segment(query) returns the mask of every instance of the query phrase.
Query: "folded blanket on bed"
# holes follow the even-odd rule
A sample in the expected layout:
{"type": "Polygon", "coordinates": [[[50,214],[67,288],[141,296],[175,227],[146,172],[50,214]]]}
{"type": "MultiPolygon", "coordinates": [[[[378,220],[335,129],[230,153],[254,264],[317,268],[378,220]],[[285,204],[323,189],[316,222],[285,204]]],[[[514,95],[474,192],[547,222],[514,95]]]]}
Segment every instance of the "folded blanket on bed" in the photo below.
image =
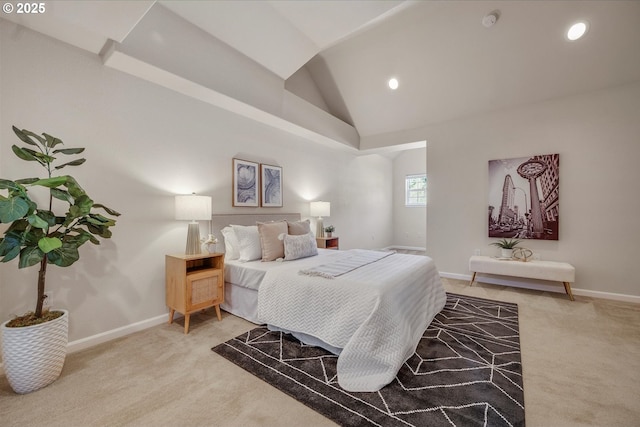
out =
{"type": "Polygon", "coordinates": [[[369,264],[394,254],[394,252],[387,252],[367,250],[360,250],[356,249],[350,251],[350,256],[340,259],[330,263],[321,265],[308,269],[299,271],[300,274],[312,276],[318,276],[332,279],[369,264]]]}

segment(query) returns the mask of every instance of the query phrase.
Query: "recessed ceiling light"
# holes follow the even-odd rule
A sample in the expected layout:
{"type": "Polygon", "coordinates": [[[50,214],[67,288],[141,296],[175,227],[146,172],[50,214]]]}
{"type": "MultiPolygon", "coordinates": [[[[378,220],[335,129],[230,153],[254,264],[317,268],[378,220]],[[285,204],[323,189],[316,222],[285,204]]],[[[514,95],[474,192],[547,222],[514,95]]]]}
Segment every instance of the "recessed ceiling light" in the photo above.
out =
{"type": "Polygon", "coordinates": [[[588,29],[588,25],[586,21],[582,21],[576,23],[571,26],[567,32],[567,39],[571,41],[577,40],[584,36],[588,29]]]}
{"type": "Polygon", "coordinates": [[[388,85],[392,90],[396,90],[398,88],[399,84],[397,79],[396,78],[392,78],[388,81],[388,85]]]}

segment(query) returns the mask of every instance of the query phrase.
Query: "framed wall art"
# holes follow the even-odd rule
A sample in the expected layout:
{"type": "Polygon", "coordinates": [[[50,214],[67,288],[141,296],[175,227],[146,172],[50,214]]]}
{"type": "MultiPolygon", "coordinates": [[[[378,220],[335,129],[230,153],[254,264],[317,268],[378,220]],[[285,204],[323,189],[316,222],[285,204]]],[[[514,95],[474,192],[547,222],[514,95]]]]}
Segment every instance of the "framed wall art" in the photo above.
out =
{"type": "Polygon", "coordinates": [[[283,203],[282,190],[283,186],[282,175],[282,167],[262,164],[260,165],[261,173],[261,203],[262,207],[282,207],[283,203]]]}
{"type": "Polygon", "coordinates": [[[233,206],[244,207],[259,207],[259,164],[252,162],[234,158],[233,161],[233,176],[232,180],[233,194],[233,206]]]}
{"type": "Polygon", "coordinates": [[[495,160],[489,161],[489,194],[488,217],[488,236],[502,238],[558,240],[559,232],[559,154],[548,154],[529,157],[495,160]]]}

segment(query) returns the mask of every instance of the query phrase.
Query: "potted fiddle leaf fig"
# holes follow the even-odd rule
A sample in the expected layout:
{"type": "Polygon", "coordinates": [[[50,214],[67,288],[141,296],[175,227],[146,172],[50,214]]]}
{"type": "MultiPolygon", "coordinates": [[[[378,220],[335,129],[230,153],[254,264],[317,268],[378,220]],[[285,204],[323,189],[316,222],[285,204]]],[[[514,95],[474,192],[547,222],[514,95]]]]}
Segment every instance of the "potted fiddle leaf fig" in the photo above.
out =
{"type": "Polygon", "coordinates": [[[108,216],[120,216],[118,212],[94,201],[72,176],[56,174],[61,169],[84,164],[85,158],[77,158],[64,162],[58,159],[83,153],[84,148],[61,148],[63,141],[46,133],[40,135],[13,127],[13,131],[26,146],[12,145],[12,151],[21,160],[38,164],[45,170],[45,176],[12,180],[0,179],[0,191],[6,190],[8,195],[0,194],[0,223],[10,224],[0,239],[0,262],[9,262],[17,258],[19,269],[39,266],[37,281],[37,298],[34,311],[5,322],[1,326],[3,367],[8,380],[16,393],[29,393],[49,384],[59,377],[64,362],[68,337],[68,312],[64,310],[49,310],[44,307],[46,296],[45,285],[48,264],[66,268],[80,259],[79,247],[88,242],[99,245],[99,238],[111,238],[111,228],[116,221],[108,216]]]}

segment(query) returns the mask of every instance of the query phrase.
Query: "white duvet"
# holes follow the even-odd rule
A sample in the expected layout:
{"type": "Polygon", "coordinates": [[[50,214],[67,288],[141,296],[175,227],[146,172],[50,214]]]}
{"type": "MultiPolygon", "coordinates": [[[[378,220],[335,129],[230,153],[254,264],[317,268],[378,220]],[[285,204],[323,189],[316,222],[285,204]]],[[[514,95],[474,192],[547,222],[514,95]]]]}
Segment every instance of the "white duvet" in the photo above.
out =
{"type": "MultiPolygon", "coordinates": [[[[423,256],[394,254],[333,279],[299,274],[300,266],[296,264],[284,265],[280,268],[267,271],[258,291],[258,318],[262,322],[284,330],[300,332],[317,338],[334,347],[342,348],[337,365],[339,385],[347,391],[376,391],[393,380],[403,363],[413,354],[424,331],[437,313],[444,307],[446,296],[433,260],[423,256]]],[[[337,251],[331,257],[349,256],[353,251],[337,251]]],[[[326,263],[328,258],[323,256],[319,263],[326,263]]]]}

